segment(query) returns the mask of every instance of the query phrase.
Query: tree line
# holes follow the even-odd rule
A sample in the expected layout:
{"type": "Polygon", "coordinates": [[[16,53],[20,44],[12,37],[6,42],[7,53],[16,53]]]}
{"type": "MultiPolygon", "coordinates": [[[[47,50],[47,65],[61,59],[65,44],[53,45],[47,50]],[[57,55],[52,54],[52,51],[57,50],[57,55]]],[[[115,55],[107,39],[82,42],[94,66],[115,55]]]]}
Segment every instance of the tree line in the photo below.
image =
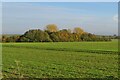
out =
{"type": "Polygon", "coordinates": [[[66,29],[59,30],[57,26],[54,24],[50,24],[48,25],[47,25],[44,31],[39,29],[34,29],[27,31],[22,35],[10,36],[9,37],[4,35],[2,35],[2,42],[73,42],[88,41],[111,41],[111,38],[103,36],[101,37],[100,35],[100,37],[94,34],[89,33],[84,31],[84,30],[79,27],[74,28],[74,30],[66,29]]]}

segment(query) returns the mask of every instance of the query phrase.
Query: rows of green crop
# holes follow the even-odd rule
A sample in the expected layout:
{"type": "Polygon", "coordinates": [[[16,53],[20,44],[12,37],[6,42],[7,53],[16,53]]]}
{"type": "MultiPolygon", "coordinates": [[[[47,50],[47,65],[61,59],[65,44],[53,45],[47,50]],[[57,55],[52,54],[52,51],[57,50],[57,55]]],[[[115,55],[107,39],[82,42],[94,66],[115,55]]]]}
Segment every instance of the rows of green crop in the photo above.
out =
{"type": "MultiPolygon", "coordinates": [[[[44,50],[48,50],[59,51],[67,51],[72,52],[70,51],[75,52],[82,52],[93,53],[108,54],[118,54],[118,51],[116,50],[110,50],[106,47],[105,49],[90,49],[86,47],[86,48],[80,46],[76,47],[75,48],[73,44],[73,47],[72,45],[68,47],[68,45],[69,45],[72,43],[65,45],[66,43],[61,45],[61,44],[58,43],[57,45],[54,44],[53,46],[53,43],[49,44],[45,44],[43,42],[43,44],[35,44],[37,45],[30,44],[26,45],[26,43],[24,44],[20,44],[16,45],[12,44],[7,44],[3,45],[3,47],[7,47],[22,48],[26,48],[37,49],[42,50],[40,49],[44,50]],[[44,45],[44,46],[42,45],[44,44],[44,45]]],[[[112,45],[114,48],[115,46],[117,50],[117,44],[116,46],[112,45]]],[[[103,47],[104,47],[104,45],[100,46],[103,47]]],[[[88,44],[89,47],[89,43],[85,43],[88,44]]],[[[93,47],[97,47],[97,43],[96,46],[93,47]]],[[[93,44],[92,42],[91,45],[93,44]]],[[[81,45],[80,43],[79,45],[81,45]]]]}
{"type": "Polygon", "coordinates": [[[98,78],[113,77],[118,78],[118,44],[115,40],[115,42],[72,42],[63,43],[65,42],[55,43],[3,43],[2,55],[3,61],[3,76],[7,78],[25,77],[34,78],[78,78],[98,78]],[[90,54],[90,53],[94,53],[95,54],[90,54]]]}
{"type": "Polygon", "coordinates": [[[13,73],[14,69],[16,69],[16,65],[15,61],[19,61],[20,62],[20,66],[22,64],[20,67],[20,72],[18,71],[17,70],[16,75],[19,73],[23,74],[25,76],[23,77],[41,78],[45,77],[50,78],[56,77],[72,78],[88,78],[93,77],[98,78],[102,77],[101,78],[108,76],[110,76],[117,77],[118,69],[118,63],[117,59],[118,59],[117,55],[107,54],[91,54],[83,52],[75,52],[59,51],[47,50],[43,50],[28,48],[23,48],[7,47],[3,47],[3,72],[5,77],[11,77],[11,74],[13,76],[12,77],[16,77],[15,74],[12,74],[13,73]]]}
{"type": "Polygon", "coordinates": [[[75,49],[82,49],[93,50],[97,50],[112,51],[118,51],[118,42],[117,41],[113,41],[111,42],[58,42],[54,43],[56,42],[52,43],[53,42],[45,43],[3,43],[3,47],[5,45],[9,45],[22,46],[20,47],[24,46],[27,47],[28,46],[32,46],[42,48],[60,48],[75,49]]]}

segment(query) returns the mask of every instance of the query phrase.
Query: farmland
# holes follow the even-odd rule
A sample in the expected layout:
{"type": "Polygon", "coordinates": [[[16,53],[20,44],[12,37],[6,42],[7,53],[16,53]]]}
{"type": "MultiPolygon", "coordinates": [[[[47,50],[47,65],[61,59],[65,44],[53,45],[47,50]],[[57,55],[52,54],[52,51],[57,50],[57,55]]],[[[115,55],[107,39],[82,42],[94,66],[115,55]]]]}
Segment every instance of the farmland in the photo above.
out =
{"type": "Polygon", "coordinates": [[[113,77],[117,78],[118,76],[118,44],[117,40],[114,40],[110,42],[53,42],[33,43],[3,43],[2,47],[3,71],[3,76],[9,78],[23,77],[40,78],[103,78],[112,76],[113,77]]]}

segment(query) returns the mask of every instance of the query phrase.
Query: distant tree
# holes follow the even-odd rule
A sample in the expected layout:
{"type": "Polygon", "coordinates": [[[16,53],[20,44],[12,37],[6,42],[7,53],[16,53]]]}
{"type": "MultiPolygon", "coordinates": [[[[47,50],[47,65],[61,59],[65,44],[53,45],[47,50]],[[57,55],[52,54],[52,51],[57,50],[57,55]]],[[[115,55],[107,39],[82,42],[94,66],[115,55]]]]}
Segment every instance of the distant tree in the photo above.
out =
{"type": "Polygon", "coordinates": [[[21,36],[20,37],[17,41],[18,42],[29,42],[30,40],[31,39],[27,38],[23,35],[21,36]]]}
{"type": "Polygon", "coordinates": [[[61,42],[65,42],[74,41],[72,36],[72,32],[71,34],[67,29],[63,29],[61,30],[56,32],[52,32],[52,34],[50,34],[50,38],[55,42],[59,42],[57,41],[61,42]]]}
{"type": "Polygon", "coordinates": [[[79,42],[77,41],[81,41],[80,36],[79,34],[75,33],[73,33],[72,36],[74,41],[79,42]]]}
{"type": "Polygon", "coordinates": [[[52,32],[54,33],[50,34],[50,37],[53,42],[59,42],[60,40],[58,36],[58,32],[52,32]]]}
{"type": "Polygon", "coordinates": [[[16,42],[19,38],[19,36],[18,36],[12,35],[14,36],[10,36],[6,38],[6,42],[16,42]]]}
{"type": "Polygon", "coordinates": [[[87,33],[85,33],[80,36],[80,37],[82,41],[89,41],[90,38],[89,37],[87,33]]]}
{"type": "Polygon", "coordinates": [[[20,36],[20,37],[18,41],[25,42],[50,42],[51,40],[48,34],[45,32],[39,29],[35,30],[31,30],[27,31],[24,35],[20,36]]]}
{"type": "Polygon", "coordinates": [[[49,31],[50,32],[57,32],[58,30],[57,26],[54,24],[50,24],[48,25],[47,25],[45,30],[49,31]]]}
{"type": "Polygon", "coordinates": [[[6,42],[7,36],[3,35],[2,36],[2,42],[6,42]]]}
{"type": "MultiPolygon", "coordinates": [[[[3,35],[2,36],[2,42],[53,42],[51,41],[56,42],[72,42],[87,41],[111,41],[111,39],[116,39],[120,38],[116,35],[112,36],[99,35],[95,35],[90,33],[84,32],[84,30],[79,27],[74,28],[73,32],[72,33],[70,29],[63,29],[58,31],[58,29],[56,25],[54,24],[50,24],[48,25],[47,25],[45,30],[43,31],[39,29],[32,30],[26,31],[23,35],[19,36],[8,36],[10,37],[3,35]]],[[[1,37],[0,39],[1,41],[1,37]]]]}
{"type": "Polygon", "coordinates": [[[83,32],[84,34],[84,30],[79,27],[75,27],[77,28],[74,28],[73,33],[80,34],[80,36],[83,32]]]}
{"type": "Polygon", "coordinates": [[[64,30],[61,30],[57,33],[59,33],[59,37],[60,41],[64,42],[68,42],[69,40],[69,33],[67,29],[62,29],[64,30]]]}

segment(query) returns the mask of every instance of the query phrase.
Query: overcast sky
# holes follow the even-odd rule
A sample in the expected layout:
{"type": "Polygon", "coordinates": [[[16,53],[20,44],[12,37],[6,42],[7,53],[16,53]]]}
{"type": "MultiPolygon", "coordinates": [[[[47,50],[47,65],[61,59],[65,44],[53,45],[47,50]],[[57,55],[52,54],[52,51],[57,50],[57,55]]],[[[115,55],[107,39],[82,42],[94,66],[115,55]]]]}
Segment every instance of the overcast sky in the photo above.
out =
{"type": "Polygon", "coordinates": [[[26,31],[30,29],[41,29],[43,30],[47,24],[55,24],[57,25],[59,29],[72,29],[75,27],[79,27],[83,28],[86,32],[88,32],[96,34],[101,34],[110,35],[117,34],[118,32],[118,24],[117,20],[118,16],[118,3],[116,2],[102,2],[104,3],[96,2],[57,2],[18,2],[5,2],[2,4],[3,14],[2,18],[3,20],[3,34],[22,34],[26,31]]]}

